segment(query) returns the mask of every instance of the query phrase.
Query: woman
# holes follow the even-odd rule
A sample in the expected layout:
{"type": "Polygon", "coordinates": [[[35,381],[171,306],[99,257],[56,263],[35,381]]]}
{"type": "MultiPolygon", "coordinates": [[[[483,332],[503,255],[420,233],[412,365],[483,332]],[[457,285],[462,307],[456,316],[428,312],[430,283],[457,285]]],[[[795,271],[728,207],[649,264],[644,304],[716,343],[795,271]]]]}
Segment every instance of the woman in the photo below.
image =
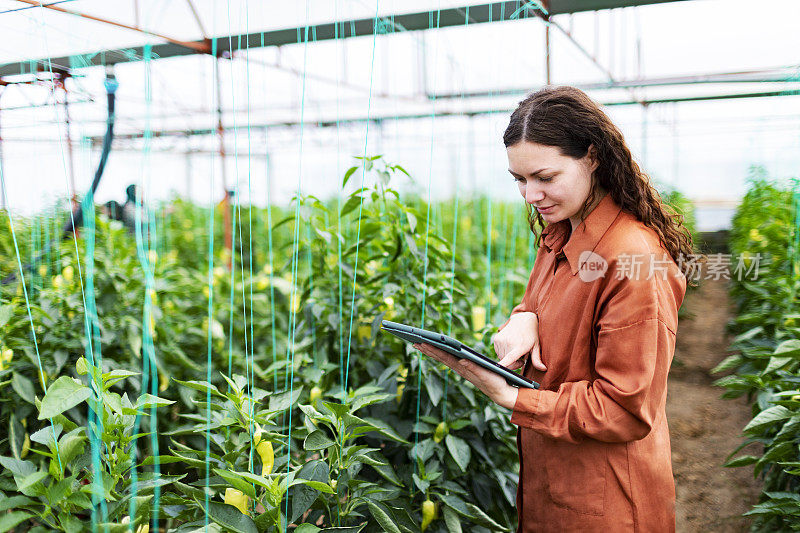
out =
{"type": "Polygon", "coordinates": [[[665,413],[667,375],[674,353],[679,308],[685,294],[692,242],[680,216],[663,204],[648,179],[634,161],[622,135],[600,108],[580,90],[569,87],[546,87],[524,99],[513,113],[504,137],[511,172],[527,205],[529,222],[540,246],[524,296],[492,340],[501,364],[513,369],[523,367],[523,374],[541,384],[540,390],[514,388],[497,375],[425,344],[414,347],[454,369],[501,406],[512,409],[511,421],[518,426],[517,440],[521,463],[517,501],[520,532],[549,531],[675,531],[675,496],[668,429],[665,413]]]}

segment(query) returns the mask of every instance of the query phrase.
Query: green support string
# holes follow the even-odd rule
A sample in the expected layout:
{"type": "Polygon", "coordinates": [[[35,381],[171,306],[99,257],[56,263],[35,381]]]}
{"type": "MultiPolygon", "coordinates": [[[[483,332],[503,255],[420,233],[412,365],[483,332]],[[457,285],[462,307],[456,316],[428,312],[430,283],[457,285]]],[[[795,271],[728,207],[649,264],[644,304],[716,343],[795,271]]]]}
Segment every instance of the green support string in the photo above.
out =
{"type": "MultiPolygon", "coordinates": [[[[207,341],[206,382],[211,383],[212,360],[212,332],[213,308],[213,279],[214,257],[214,218],[215,207],[214,203],[215,169],[214,159],[210,158],[211,173],[210,178],[210,201],[208,221],[208,274],[207,341]]],[[[206,532],[209,525],[210,487],[209,481],[210,473],[210,439],[211,411],[210,407],[211,399],[210,387],[206,391],[206,419],[205,438],[206,442],[205,461],[204,522],[206,532]]],[[[215,36],[212,40],[212,56],[214,63],[214,85],[215,91],[219,92],[219,70],[217,64],[218,40],[215,36]]],[[[215,0],[214,5],[215,10],[217,5],[215,0]]],[[[216,99],[219,100],[219,94],[216,99]]]]}
{"type": "MultiPolygon", "coordinates": [[[[155,221],[151,210],[147,208],[147,236],[143,232],[143,218],[142,213],[147,199],[144,195],[149,188],[149,180],[138,187],[135,202],[135,235],[137,254],[144,276],[144,297],[142,319],[142,368],[141,395],[146,394],[150,385],[151,394],[158,396],[158,378],[157,363],[152,328],[154,323],[152,295],[155,283],[154,262],[150,260],[150,253],[155,251],[152,240],[152,234],[155,230],[155,221]]],[[[152,100],[152,45],[148,44],[143,47],[143,64],[145,75],[145,98],[146,106],[143,151],[143,168],[146,175],[149,161],[152,132],[150,120],[152,100]]],[[[152,477],[155,479],[151,522],[158,528],[160,500],[160,485],[156,482],[160,477],[159,446],[158,441],[156,404],[151,407],[149,426],[150,442],[154,459],[152,477]]],[[[138,480],[137,465],[139,450],[138,443],[134,442],[131,452],[132,467],[131,471],[132,483],[132,496],[129,502],[130,530],[133,531],[133,519],[136,515],[136,495],[138,491],[138,480]]],[[[137,414],[134,423],[133,435],[137,434],[142,415],[137,414]]]]}
{"type": "MultiPolygon", "coordinates": [[[[437,101],[435,95],[432,102],[431,121],[431,133],[428,186],[427,197],[425,246],[423,268],[423,289],[422,306],[420,322],[420,328],[425,328],[425,309],[427,293],[427,283],[428,261],[429,237],[431,221],[431,195],[433,168],[433,155],[435,131],[436,107],[437,101]]],[[[415,420],[415,447],[419,444],[419,433],[416,429],[419,423],[420,413],[421,394],[423,375],[423,354],[417,350],[417,392],[415,420]]],[[[439,29],[441,13],[437,8],[436,29],[439,29]]],[[[432,29],[433,21],[433,12],[429,12],[429,29],[432,29]]],[[[434,69],[433,90],[436,90],[436,75],[439,69],[434,69]]],[[[438,38],[432,57],[437,59],[438,43],[438,38]]],[[[415,472],[419,472],[419,461],[415,461],[415,472]]]]}
{"type": "MultiPolygon", "coordinates": [[[[249,392],[250,427],[248,429],[251,436],[255,433],[255,403],[253,399],[255,383],[255,374],[254,347],[255,343],[254,332],[253,297],[253,266],[254,262],[253,249],[253,233],[252,214],[253,210],[252,195],[252,153],[251,108],[250,77],[250,64],[248,60],[245,66],[246,70],[247,102],[247,138],[248,166],[247,179],[249,208],[248,209],[248,234],[249,272],[250,320],[250,353],[249,364],[247,360],[247,353],[245,353],[246,378],[249,392]]],[[[255,474],[253,455],[254,451],[253,440],[251,437],[248,464],[250,472],[255,474]]],[[[246,1],[245,8],[245,34],[249,34],[249,9],[246,1]]],[[[249,40],[245,46],[245,52],[249,55],[249,40]]],[[[242,277],[244,285],[244,271],[242,277]]],[[[251,483],[254,489],[256,484],[251,483]]]]}
{"type": "MultiPolygon", "coordinates": [[[[349,376],[349,368],[352,340],[352,332],[355,309],[355,298],[359,255],[358,254],[359,250],[361,227],[361,222],[363,210],[363,194],[360,196],[358,222],[356,233],[356,242],[354,272],[353,283],[353,290],[351,296],[348,332],[347,355],[345,365],[345,376],[342,385],[343,402],[346,402],[347,394],[347,387],[349,376]]],[[[375,48],[378,22],[379,0],[376,0],[376,6],[375,15],[373,19],[373,35],[372,50],[370,68],[370,79],[367,112],[367,119],[369,118],[371,110],[373,82],[374,78],[375,48]]],[[[364,188],[365,177],[366,173],[366,161],[368,150],[369,120],[367,120],[365,128],[365,139],[364,144],[362,172],[360,189],[364,188]]]]}
{"type": "MultiPolygon", "coordinates": [[[[296,316],[294,302],[297,297],[297,272],[299,260],[300,210],[302,187],[302,162],[304,129],[306,78],[308,53],[309,27],[308,23],[309,15],[309,1],[306,1],[306,23],[303,41],[298,31],[298,43],[303,42],[303,77],[301,95],[301,105],[299,151],[299,162],[293,234],[291,289],[290,298],[289,341],[287,345],[287,362],[289,367],[286,377],[290,398],[293,394],[296,321],[296,316]]],[[[287,407],[288,415],[288,425],[286,458],[287,462],[286,469],[287,477],[290,472],[291,458],[292,409],[291,405],[287,407]]],[[[288,531],[289,502],[287,486],[282,497],[285,501],[285,513],[287,520],[283,531],[288,531]]]]}
{"type": "MultiPolygon", "coordinates": [[[[45,383],[44,373],[42,368],[41,357],[39,352],[36,331],[32,315],[26,282],[18,244],[11,210],[7,209],[6,211],[16,254],[17,263],[20,276],[19,281],[21,284],[27,312],[31,328],[31,333],[34,345],[36,356],[36,360],[39,372],[39,378],[44,389],[45,383]]],[[[50,423],[53,435],[59,469],[63,471],[63,467],[59,450],[57,437],[52,418],[49,418],[50,423]]],[[[0,183],[4,197],[8,198],[4,175],[0,170],[0,183]]]]}
{"type": "MultiPolygon", "coordinates": [[[[451,243],[452,252],[451,255],[451,267],[450,272],[451,282],[449,294],[450,304],[448,316],[448,336],[452,336],[452,330],[454,299],[455,269],[457,245],[457,238],[459,226],[459,194],[460,186],[455,186],[454,192],[453,233],[451,243]]],[[[446,422],[447,418],[448,392],[449,381],[452,371],[448,368],[445,373],[443,392],[442,415],[442,421],[446,422]]],[[[469,23],[469,5],[465,9],[465,14],[464,27],[467,27],[469,23]]],[[[460,96],[460,101],[463,105],[464,95],[464,87],[462,83],[462,88],[460,96]]],[[[459,143],[459,157],[456,158],[460,160],[461,151],[459,143]]]]}

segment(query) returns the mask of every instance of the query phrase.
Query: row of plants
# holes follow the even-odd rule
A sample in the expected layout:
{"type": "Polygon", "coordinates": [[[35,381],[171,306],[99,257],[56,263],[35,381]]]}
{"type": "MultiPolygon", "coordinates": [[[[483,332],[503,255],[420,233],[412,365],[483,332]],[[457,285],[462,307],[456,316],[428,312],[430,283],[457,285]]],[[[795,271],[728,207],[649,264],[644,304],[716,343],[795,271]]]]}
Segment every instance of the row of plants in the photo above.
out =
{"type": "Polygon", "coordinates": [[[734,353],[721,362],[712,372],[731,372],[714,383],[726,389],[722,397],[735,398],[745,395],[752,404],[752,420],[743,428],[744,442],[728,456],[725,466],[736,467],[752,465],[754,474],[764,484],[759,500],[745,515],[753,517],[753,531],[795,531],[800,529],[800,371],[800,259],[798,247],[800,187],[795,179],[792,188],[769,179],[763,169],[753,167],[749,182],[749,188],[735,214],[730,235],[730,252],[736,257],[743,256],[745,267],[754,269],[746,276],[732,278],[730,291],[736,306],[736,316],[729,324],[729,331],[735,336],[729,349],[734,353]],[[748,445],[748,454],[737,455],[748,445]]]}
{"type": "Polygon", "coordinates": [[[291,208],[257,209],[233,204],[233,251],[223,248],[222,208],[209,209],[178,201],[148,211],[138,232],[91,213],[78,239],[47,247],[47,236],[59,233],[52,218],[13,219],[15,231],[0,235],[2,277],[17,270],[17,251],[25,272],[25,288],[18,280],[3,284],[0,293],[0,423],[8,435],[0,440],[0,532],[17,526],[32,531],[80,531],[92,523],[97,530],[130,531],[168,530],[297,531],[509,531],[516,523],[515,497],[518,467],[515,433],[507,414],[460,379],[379,329],[381,319],[394,319],[472,339],[476,348],[491,354],[492,322],[502,321],[524,291],[534,252],[523,206],[478,199],[430,204],[398,193],[392,183],[409,178],[402,168],[371,156],[347,171],[341,184],[351,192],[339,201],[300,195],[291,208]],[[370,185],[353,188],[362,171],[370,185]]]}

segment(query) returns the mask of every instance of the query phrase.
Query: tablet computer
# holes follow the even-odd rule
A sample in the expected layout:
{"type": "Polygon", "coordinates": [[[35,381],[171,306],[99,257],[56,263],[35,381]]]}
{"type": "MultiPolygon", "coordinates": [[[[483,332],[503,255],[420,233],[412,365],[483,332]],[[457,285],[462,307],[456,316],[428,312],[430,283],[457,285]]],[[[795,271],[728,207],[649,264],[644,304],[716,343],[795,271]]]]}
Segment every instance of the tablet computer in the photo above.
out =
{"type": "Polygon", "coordinates": [[[408,342],[430,344],[458,358],[467,359],[504,377],[509,384],[518,387],[538,389],[539,384],[512,371],[466,345],[446,335],[382,319],[381,329],[394,335],[408,342]]]}

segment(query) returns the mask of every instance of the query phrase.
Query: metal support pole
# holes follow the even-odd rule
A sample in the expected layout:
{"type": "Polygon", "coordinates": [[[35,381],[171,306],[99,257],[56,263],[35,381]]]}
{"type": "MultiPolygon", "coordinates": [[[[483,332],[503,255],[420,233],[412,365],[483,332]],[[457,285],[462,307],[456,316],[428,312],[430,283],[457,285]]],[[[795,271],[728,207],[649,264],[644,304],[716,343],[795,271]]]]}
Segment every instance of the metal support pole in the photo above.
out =
{"type": "MultiPolygon", "coordinates": [[[[5,178],[3,166],[4,159],[3,158],[3,146],[2,129],[0,126],[0,176],[5,182],[5,178]]],[[[0,185],[0,210],[3,210],[7,209],[7,200],[5,194],[5,187],[0,185]]],[[[0,99],[1,99],[5,89],[3,86],[3,90],[0,90],[0,99]]],[[[0,105],[0,111],[2,108],[0,105]]]]}
{"type": "Polygon", "coordinates": [[[550,42],[550,32],[549,15],[545,20],[545,56],[546,78],[546,84],[549,85],[551,84],[551,65],[550,42]]]}
{"type": "Polygon", "coordinates": [[[67,149],[67,154],[68,172],[70,187],[72,192],[71,199],[73,211],[77,208],[79,204],[77,197],[77,191],[75,179],[74,164],[74,157],[73,146],[71,137],[68,90],[66,87],[66,81],[69,74],[62,74],[60,78],[56,83],[56,87],[61,87],[63,94],[63,101],[62,103],[64,112],[65,134],[67,149]]]}

